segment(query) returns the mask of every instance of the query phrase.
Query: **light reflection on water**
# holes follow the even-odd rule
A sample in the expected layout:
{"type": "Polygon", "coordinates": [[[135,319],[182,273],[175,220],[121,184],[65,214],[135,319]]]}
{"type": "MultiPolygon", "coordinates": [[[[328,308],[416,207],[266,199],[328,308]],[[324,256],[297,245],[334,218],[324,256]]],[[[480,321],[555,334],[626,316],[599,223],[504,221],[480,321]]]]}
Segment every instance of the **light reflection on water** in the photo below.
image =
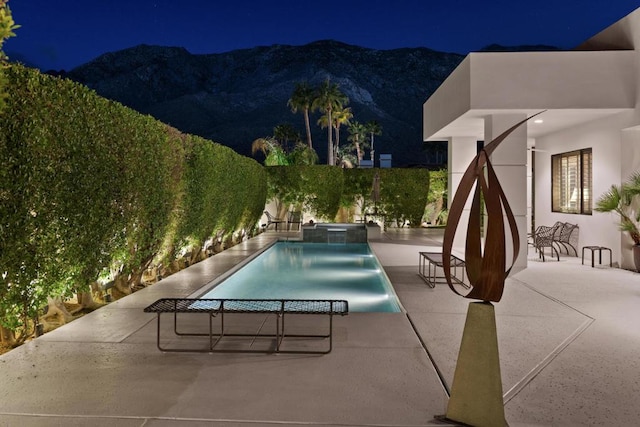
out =
{"type": "Polygon", "coordinates": [[[392,287],[377,260],[366,243],[337,245],[313,243],[287,242],[279,242],[201,297],[202,298],[305,299],[343,299],[349,301],[349,312],[401,312],[400,307],[392,287]]]}

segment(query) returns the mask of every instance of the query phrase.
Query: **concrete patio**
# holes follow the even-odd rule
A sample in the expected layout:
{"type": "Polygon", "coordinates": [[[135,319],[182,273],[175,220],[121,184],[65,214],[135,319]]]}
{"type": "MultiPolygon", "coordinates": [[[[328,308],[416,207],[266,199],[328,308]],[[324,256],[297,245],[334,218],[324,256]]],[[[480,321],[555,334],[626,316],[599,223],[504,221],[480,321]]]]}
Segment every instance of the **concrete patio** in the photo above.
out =
{"type": "MultiPolygon", "coordinates": [[[[406,313],[354,313],[334,319],[334,352],[323,356],[250,354],[164,353],[156,350],[156,317],[141,310],[160,297],[186,297],[239,264],[278,237],[286,237],[288,233],[267,232],[32,341],[0,357],[0,426],[217,426],[234,427],[252,425],[325,426],[443,426],[434,416],[444,414],[469,300],[458,297],[442,284],[430,290],[417,275],[418,251],[440,248],[442,230],[391,229],[371,244],[391,281],[406,313]]],[[[581,265],[580,258],[564,256],[560,261],[541,262],[533,252],[529,253],[529,267],[508,279],[503,299],[496,307],[506,416],[509,426],[636,425],[640,416],[640,327],[640,274],[602,266],[581,265]]]]}

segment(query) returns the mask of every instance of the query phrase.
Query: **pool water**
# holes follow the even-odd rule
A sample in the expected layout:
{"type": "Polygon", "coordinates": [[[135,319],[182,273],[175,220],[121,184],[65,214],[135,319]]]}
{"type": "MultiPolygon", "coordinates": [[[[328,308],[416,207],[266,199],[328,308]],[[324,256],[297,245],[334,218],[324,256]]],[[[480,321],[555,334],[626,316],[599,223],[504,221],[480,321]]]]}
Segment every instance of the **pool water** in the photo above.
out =
{"type": "Polygon", "coordinates": [[[378,261],[367,243],[341,244],[306,243],[296,242],[278,242],[236,272],[198,298],[265,299],[338,299],[349,301],[349,312],[401,312],[400,306],[392,286],[378,261]]]}

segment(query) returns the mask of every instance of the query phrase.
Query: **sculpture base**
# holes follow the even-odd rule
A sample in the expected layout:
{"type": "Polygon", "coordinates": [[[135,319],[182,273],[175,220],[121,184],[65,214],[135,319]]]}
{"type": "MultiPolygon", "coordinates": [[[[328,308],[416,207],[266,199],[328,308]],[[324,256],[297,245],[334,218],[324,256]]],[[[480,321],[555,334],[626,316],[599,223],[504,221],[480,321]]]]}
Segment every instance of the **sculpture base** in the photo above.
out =
{"type": "Polygon", "coordinates": [[[446,414],[447,419],[474,426],[506,426],[505,418],[496,326],[494,306],[490,303],[475,302],[469,304],[465,325],[446,414]]]}

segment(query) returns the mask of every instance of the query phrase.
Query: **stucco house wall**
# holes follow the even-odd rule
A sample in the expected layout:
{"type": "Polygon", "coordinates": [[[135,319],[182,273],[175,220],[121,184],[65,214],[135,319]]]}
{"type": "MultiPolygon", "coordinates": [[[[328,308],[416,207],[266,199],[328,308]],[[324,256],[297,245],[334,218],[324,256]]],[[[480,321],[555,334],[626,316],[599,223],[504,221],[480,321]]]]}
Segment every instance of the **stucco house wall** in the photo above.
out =
{"type": "Polygon", "coordinates": [[[492,52],[471,53],[427,101],[423,108],[425,141],[449,139],[450,147],[457,141],[482,140],[486,133],[486,124],[493,118],[521,115],[529,116],[543,110],[543,124],[527,123],[526,145],[535,147],[535,171],[527,173],[527,181],[535,184],[535,202],[531,198],[531,184],[527,185],[529,196],[527,203],[514,197],[514,203],[525,204],[528,212],[534,207],[535,225],[551,225],[557,221],[576,223],[580,226],[579,248],[585,245],[600,245],[612,248],[614,261],[626,268],[633,268],[630,239],[618,230],[618,219],[614,214],[594,212],[590,215],[551,213],[551,155],[591,147],[593,156],[593,203],[614,184],[619,185],[640,167],[640,8],[629,15],[596,35],[571,52],[492,52]]]}
{"type": "Polygon", "coordinates": [[[534,176],[536,192],[535,209],[536,225],[550,225],[560,221],[579,224],[579,246],[600,245],[612,248],[614,261],[621,258],[621,236],[616,223],[617,218],[614,214],[594,212],[590,215],[569,214],[552,212],[551,207],[551,155],[587,148],[592,148],[592,175],[593,203],[614,184],[618,185],[623,178],[620,166],[622,154],[621,145],[621,126],[627,126],[633,114],[622,113],[615,116],[593,121],[587,124],[563,130],[553,134],[536,139],[536,170],[534,176]]]}

